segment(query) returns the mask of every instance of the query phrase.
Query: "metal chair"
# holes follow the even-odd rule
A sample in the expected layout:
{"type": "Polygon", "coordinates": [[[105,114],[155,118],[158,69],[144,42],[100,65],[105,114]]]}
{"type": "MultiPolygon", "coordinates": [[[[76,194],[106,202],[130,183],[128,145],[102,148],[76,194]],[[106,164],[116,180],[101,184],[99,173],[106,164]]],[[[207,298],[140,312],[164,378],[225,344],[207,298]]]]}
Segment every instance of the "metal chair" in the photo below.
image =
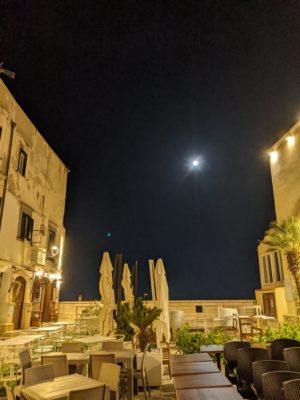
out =
{"type": "Polygon", "coordinates": [[[287,400],[299,400],[300,398],[300,379],[294,379],[292,380],[291,380],[283,382],[283,387],[284,399],[287,400]]]}
{"type": "Polygon", "coordinates": [[[288,364],[289,365],[289,369],[293,371],[300,372],[300,347],[288,347],[290,348],[285,348],[283,351],[283,355],[284,359],[288,364]]]}
{"type": "Polygon", "coordinates": [[[261,361],[256,361],[252,363],[253,369],[253,382],[251,385],[251,387],[253,391],[257,397],[257,399],[263,399],[262,378],[262,374],[267,372],[278,371],[285,371],[289,370],[289,367],[287,362],[279,360],[259,360],[261,361]]]}
{"type": "Polygon", "coordinates": [[[268,358],[268,353],[266,349],[260,348],[254,348],[251,347],[247,348],[242,348],[237,350],[238,357],[237,376],[237,387],[240,392],[246,393],[252,393],[250,385],[253,381],[253,372],[252,363],[256,361],[265,360],[268,358]]]}
{"type": "Polygon", "coordinates": [[[143,390],[145,398],[145,400],[149,399],[148,398],[148,393],[151,398],[151,394],[148,382],[146,370],[145,366],[145,362],[146,356],[148,352],[149,346],[150,344],[148,343],[145,347],[142,358],[141,363],[141,368],[139,369],[135,369],[133,373],[134,378],[137,382],[140,379],[142,382],[143,390]]]}
{"type": "Polygon", "coordinates": [[[99,376],[100,370],[102,363],[106,362],[107,363],[116,363],[115,355],[113,354],[91,354],[90,357],[90,364],[89,375],[92,379],[96,379],[97,380],[99,376]]]}
{"type": "Polygon", "coordinates": [[[25,369],[24,384],[28,385],[32,385],[40,382],[49,381],[53,380],[55,377],[54,365],[52,364],[49,364],[45,365],[37,366],[25,369]]]}
{"type": "Polygon", "coordinates": [[[109,351],[119,350],[123,350],[124,341],[118,341],[114,340],[116,341],[104,341],[102,344],[102,350],[109,351]]]}
{"type": "Polygon", "coordinates": [[[4,387],[6,391],[6,396],[7,400],[16,400],[16,397],[15,397],[13,388],[11,387],[5,383],[4,382],[4,387]]]}
{"type": "Polygon", "coordinates": [[[225,374],[227,378],[232,382],[230,383],[236,383],[236,375],[234,374],[234,370],[237,366],[237,350],[240,348],[249,348],[250,346],[250,342],[242,341],[229,341],[231,342],[226,342],[224,345],[224,360],[225,374]]]}
{"type": "Polygon", "coordinates": [[[68,364],[67,357],[66,355],[52,355],[54,356],[48,355],[44,355],[46,356],[41,356],[41,364],[44,365],[49,364],[53,364],[54,368],[55,377],[64,376],[69,374],[68,364]]]}
{"type": "Polygon", "coordinates": [[[270,358],[274,360],[284,360],[283,353],[283,349],[291,347],[298,347],[300,346],[300,342],[296,340],[292,339],[284,338],[280,338],[282,339],[276,339],[272,341],[270,348],[271,356],[270,358]]]}
{"type": "Polygon", "coordinates": [[[274,371],[272,372],[263,373],[262,376],[263,396],[264,400],[282,400],[282,390],[283,382],[294,379],[300,379],[300,373],[292,371],[274,371]]]}
{"type": "Polygon", "coordinates": [[[21,384],[24,383],[24,372],[26,368],[31,368],[32,366],[32,362],[29,350],[27,348],[19,353],[20,363],[22,375],[21,378],[21,384]]]}
{"type": "Polygon", "coordinates": [[[110,400],[118,400],[119,398],[119,383],[121,368],[119,365],[112,363],[107,363],[105,362],[101,364],[98,380],[105,383],[105,384],[109,386],[110,394],[110,400]]]}
{"type": "Polygon", "coordinates": [[[98,387],[87,389],[78,390],[70,391],[69,395],[68,400],[104,400],[105,396],[105,393],[106,385],[103,385],[98,387]]]}

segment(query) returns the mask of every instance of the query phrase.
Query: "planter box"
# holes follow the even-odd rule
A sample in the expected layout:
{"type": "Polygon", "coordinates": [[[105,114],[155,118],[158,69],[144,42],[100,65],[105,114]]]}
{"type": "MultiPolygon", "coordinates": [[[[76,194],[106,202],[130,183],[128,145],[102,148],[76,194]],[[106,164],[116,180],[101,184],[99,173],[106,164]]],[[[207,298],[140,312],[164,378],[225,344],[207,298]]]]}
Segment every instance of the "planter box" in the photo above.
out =
{"type": "MultiPolygon", "coordinates": [[[[155,349],[148,353],[147,353],[145,361],[145,367],[146,369],[149,386],[154,387],[160,386],[162,383],[163,370],[162,365],[162,351],[159,349],[155,349]]],[[[137,352],[137,369],[141,368],[141,364],[143,353],[139,352],[138,354],[137,352]]],[[[137,385],[142,386],[142,382],[139,381],[137,385]]]]}

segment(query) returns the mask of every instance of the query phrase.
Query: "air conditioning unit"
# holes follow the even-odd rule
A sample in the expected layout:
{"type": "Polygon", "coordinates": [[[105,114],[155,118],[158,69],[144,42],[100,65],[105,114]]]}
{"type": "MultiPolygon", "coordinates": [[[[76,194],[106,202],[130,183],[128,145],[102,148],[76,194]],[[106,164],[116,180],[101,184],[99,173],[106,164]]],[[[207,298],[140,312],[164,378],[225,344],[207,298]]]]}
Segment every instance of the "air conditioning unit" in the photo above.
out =
{"type": "Polygon", "coordinates": [[[35,247],[31,247],[30,252],[30,260],[32,264],[44,266],[46,262],[46,249],[35,247]]]}

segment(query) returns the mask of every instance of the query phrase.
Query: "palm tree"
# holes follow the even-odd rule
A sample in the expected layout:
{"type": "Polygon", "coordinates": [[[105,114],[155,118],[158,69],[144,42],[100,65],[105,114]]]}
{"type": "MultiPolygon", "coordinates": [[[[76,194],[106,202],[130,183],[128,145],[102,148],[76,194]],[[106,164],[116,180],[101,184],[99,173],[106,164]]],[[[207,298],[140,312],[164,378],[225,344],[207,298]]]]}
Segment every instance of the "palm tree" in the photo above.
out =
{"type": "Polygon", "coordinates": [[[135,299],[135,302],[131,314],[131,322],[138,331],[139,341],[141,351],[143,351],[149,341],[151,334],[151,327],[153,322],[160,316],[161,310],[156,307],[149,308],[144,304],[143,299],[139,297],[135,299]]]}
{"type": "Polygon", "coordinates": [[[286,256],[289,269],[291,273],[295,280],[299,296],[300,296],[300,278],[299,274],[300,270],[300,217],[290,217],[290,218],[281,222],[271,222],[269,229],[265,233],[265,238],[262,242],[269,246],[268,251],[281,250],[284,254],[286,256]]]}

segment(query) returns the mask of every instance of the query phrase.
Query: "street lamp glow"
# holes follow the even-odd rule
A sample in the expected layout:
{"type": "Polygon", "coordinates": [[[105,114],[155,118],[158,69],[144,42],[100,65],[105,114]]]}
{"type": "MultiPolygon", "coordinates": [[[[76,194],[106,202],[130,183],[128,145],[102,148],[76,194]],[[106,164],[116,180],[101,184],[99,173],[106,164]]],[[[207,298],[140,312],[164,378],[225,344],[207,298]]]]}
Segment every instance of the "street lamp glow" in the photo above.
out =
{"type": "Polygon", "coordinates": [[[273,163],[277,162],[278,158],[278,152],[276,151],[271,151],[269,154],[271,162],[273,163]]]}

